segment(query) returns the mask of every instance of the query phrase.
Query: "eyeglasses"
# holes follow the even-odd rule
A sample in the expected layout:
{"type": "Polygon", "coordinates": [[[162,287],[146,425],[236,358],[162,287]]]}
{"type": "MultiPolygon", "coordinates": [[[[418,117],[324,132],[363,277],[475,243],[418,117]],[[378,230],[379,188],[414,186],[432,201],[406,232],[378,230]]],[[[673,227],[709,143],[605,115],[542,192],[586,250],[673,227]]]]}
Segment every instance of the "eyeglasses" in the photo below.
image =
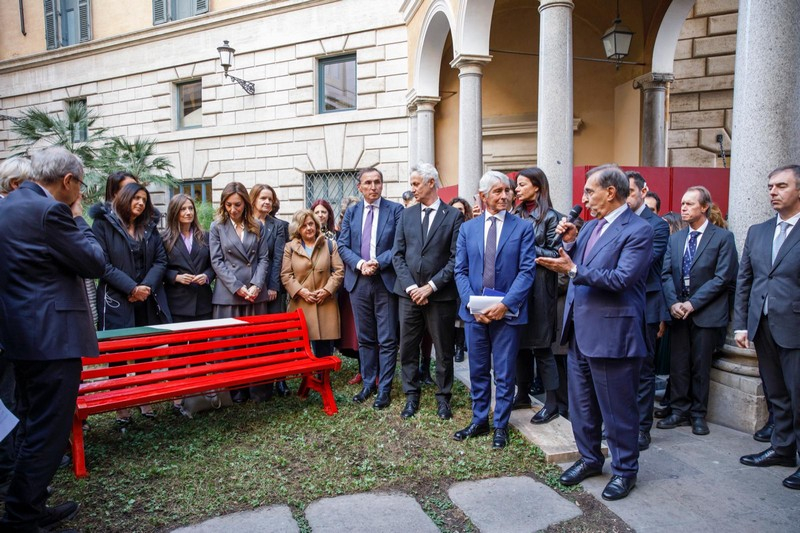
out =
{"type": "Polygon", "coordinates": [[[84,194],[88,191],[88,187],[86,183],[82,180],[78,178],[74,175],[72,175],[72,178],[76,180],[79,183],[80,191],[83,195],[84,194]]]}

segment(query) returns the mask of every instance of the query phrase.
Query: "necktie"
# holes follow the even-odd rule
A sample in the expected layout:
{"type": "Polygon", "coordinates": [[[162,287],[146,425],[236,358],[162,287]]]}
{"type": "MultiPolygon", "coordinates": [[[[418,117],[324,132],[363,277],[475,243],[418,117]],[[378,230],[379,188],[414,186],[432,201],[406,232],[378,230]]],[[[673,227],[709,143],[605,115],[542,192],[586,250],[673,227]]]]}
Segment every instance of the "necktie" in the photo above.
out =
{"type": "Polygon", "coordinates": [[[369,262],[370,258],[370,246],[374,214],[374,206],[368,205],[368,211],[364,225],[361,240],[361,258],[369,262]]]}
{"type": "Polygon", "coordinates": [[[689,290],[689,285],[687,281],[689,279],[691,267],[696,252],[697,244],[697,238],[700,234],[699,230],[690,232],[690,238],[682,259],[682,277],[684,282],[683,291],[684,296],[688,296],[689,290]]]}
{"type": "Polygon", "coordinates": [[[496,217],[490,216],[490,225],[486,239],[484,256],[483,285],[484,288],[494,288],[495,284],[495,274],[496,252],[497,236],[496,217]]]}
{"type": "Polygon", "coordinates": [[[589,255],[589,254],[599,239],[601,235],[602,228],[607,224],[607,220],[604,218],[599,220],[592,233],[586,246],[584,253],[584,261],[589,255]]]}
{"type": "Polygon", "coordinates": [[[423,243],[427,238],[429,229],[430,215],[433,210],[434,209],[429,207],[424,209],[424,217],[422,223],[422,227],[423,243]]]}
{"type": "Polygon", "coordinates": [[[789,225],[789,222],[782,221],[778,224],[779,228],[779,232],[775,239],[773,243],[772,252],[772,263],[774,264],[776,258],[780,249],[786,238],[789,225]]]}

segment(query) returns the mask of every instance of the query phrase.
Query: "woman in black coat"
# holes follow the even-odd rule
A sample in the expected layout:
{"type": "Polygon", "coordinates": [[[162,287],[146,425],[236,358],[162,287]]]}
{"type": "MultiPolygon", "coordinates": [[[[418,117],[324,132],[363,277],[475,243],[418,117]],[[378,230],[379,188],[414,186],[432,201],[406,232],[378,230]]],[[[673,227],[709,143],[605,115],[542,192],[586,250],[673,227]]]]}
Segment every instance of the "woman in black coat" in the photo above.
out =
{"type": "MultiPolygon", "coordinates": [[[[557,416],[556,394],[559,384],[558,370],[551,346],[554,340],[556,328],[556,310],[558,277],[556,273],[537,265],[533,287],[529,295],[529,319],[527,327],[523,329],[517,361],[517,396],[515,400],[515,407],[531,406],[528,392],[532,378],[534,357],[546,392],[545,406],[530,419],[533,424],[547,423],[557,416]]],[[[543,171],[537,167],[525,168],[518,174],[516,192],[520,202],[513,213],[533,223],[536,243],[535,249],[537,257],[558,257],[558,250],[554,243],[560,215],[550,205],[548,180],[543,171]]]]}
{"type": "Polygon", "coordinates": [[[212,291],[210,285],[215,276],[211,263],[207,236],[198,224],[194,200],[184,194],[178,194],[171,199],[168,206],[166,229],[161,233],[168,258],[164,283],[167,300],[174,323],[212,319],[212,291]]]}
{"type": "MultiPolygon", "coordinates": [[[[94,215],[93,231],[106,256],[106,267],[97,290],[98,330],[104,330],[137,327],[172,322],[162,282],[167,264],[167,257],[157,226],[156,213],[146,188],[138,183],[131,183],[124,186],[115,197],[110,211],[104,207],[93,209],[94,215]]],[[[117,413],[118,424],[125,425],[130,423],[130,410],[122,410],[117,413]]],[[[153,408],[146,406],[141,409],[145,416],[154,417],[153,408]]]]}

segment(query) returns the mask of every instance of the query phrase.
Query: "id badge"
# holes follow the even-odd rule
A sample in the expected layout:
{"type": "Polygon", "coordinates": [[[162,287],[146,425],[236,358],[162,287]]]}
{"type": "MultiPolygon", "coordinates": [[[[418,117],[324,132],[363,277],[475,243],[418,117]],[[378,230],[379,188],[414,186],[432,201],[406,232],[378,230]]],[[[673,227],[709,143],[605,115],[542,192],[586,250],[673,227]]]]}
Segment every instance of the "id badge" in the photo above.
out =
{"type": "Polygon", "coordinates": [[[685,294],[689,294],[690,290],[690,278],[689,276],[685,276],[684,278],[683,276],[683,290],[685,294]]]}

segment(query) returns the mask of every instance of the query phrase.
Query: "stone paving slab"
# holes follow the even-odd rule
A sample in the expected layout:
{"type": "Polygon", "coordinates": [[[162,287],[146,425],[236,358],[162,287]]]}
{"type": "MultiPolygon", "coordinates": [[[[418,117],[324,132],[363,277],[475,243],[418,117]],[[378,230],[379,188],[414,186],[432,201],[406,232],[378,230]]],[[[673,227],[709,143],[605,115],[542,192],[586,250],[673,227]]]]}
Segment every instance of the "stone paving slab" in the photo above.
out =
{"type": "Polygon", "coordinates": [[[448,493],[450,498],[470,519],[482,533],[524,533],[535,532],[583,514],[577,505],[561,497],[557,492],[527,476],[486,479],[478,481],[456,483],[449,488],[448,493]]]}
{"type": "Polygon", "coordinates": [[[386,533],[438,533],[439,529],[423,510],[419,503],[411,496],[399,493],[381,493],[373,492],[322,499],[311,503],[304,512],[313,533],[340,533],[363,532],[386,533]]]}
{"type": "MultiPolygon", "coordinates": [[[[534,409],[520,409],[512,411],[510,419],[510,424],[523,434],[526,438],[541,449],[548,463],[573,462],[580,458],[574,439],[570,422],[562,417],[558,417],[547,424],[534,425],[530,423],[530,418],[544,406],[534,398],[534,409]]],[[[470,384],[469,371],[469,361],[467,357],[463,363],[454,363],[455,377],[469,388],[470,384]]],[[[608,449],[604,442],[602,448],[602,453],[608,457],[608,449]]],[[[494,406],[494,388],[493,386],[492,401],[492,409],[494,406]]]]}
{"type": "Polygon", "coordinates": [[[293,517],[289,507],[284,505],[278,505],[259,508],[255,510],[235,513],[214,518],[201,523],[180,528],[173,531],[173,533],[218,533],[224,531],[240,533],[299,533],[300,529],[293,517]]]}

